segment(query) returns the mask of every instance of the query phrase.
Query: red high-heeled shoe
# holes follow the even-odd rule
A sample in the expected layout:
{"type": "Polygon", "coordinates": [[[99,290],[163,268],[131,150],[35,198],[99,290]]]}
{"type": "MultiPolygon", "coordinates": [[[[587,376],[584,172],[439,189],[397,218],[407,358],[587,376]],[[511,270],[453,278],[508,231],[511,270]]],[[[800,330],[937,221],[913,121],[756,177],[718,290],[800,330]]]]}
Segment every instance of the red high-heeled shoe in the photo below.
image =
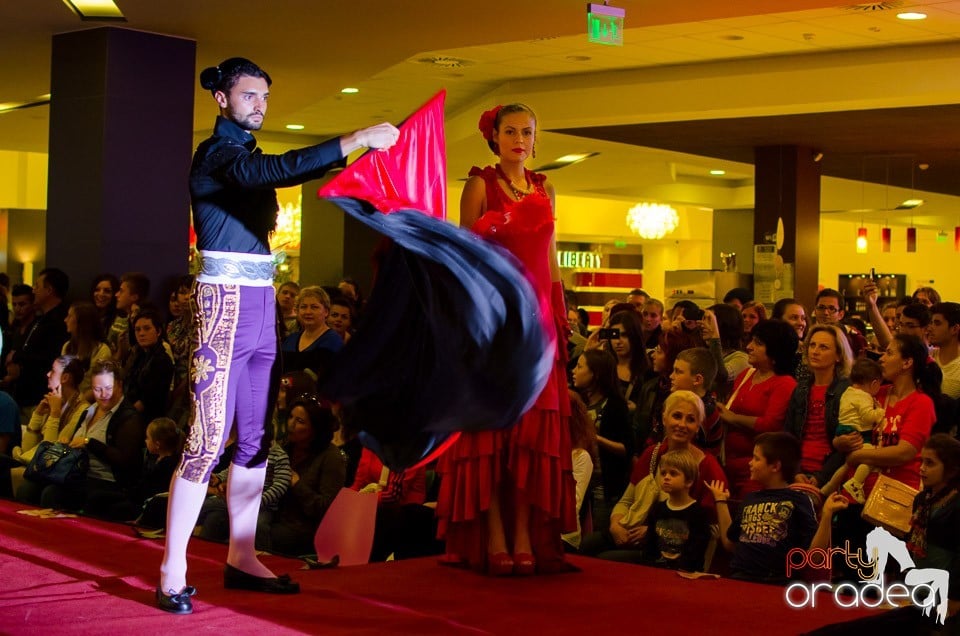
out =
{"type": "Polygon", "coordinates": [[[509,554],[505,552],[498,552],[493,554],[488,554],[488,559],[487,570],[489,575],[494,576],[507,576],[514,573],[515,563],[509,554]]]}
{"type": "Polygon", "coordinates": [[[514,556],[513,574],[520,576],[528,576],[536,574],[536,560],[533,554],[525,553],[516,553],[514,556]]]}

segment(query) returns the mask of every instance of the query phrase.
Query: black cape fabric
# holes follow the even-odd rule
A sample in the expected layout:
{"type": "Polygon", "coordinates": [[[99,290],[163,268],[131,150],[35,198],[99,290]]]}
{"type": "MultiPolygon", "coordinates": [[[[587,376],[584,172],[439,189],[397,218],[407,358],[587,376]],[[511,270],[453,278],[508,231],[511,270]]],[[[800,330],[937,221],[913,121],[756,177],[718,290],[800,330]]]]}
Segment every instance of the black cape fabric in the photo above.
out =
{"type": "Polygon", "coordinates": [[[554,360],[543,328],[537,298],[523,272],[523,267],[512,254],[466,230],[414,210],[402,210],[385,215],[359,199],[335,197],[328,199],[354,218],[390,239],[356,332],[336,358],[330,376],[322,380],[321,394],[342,404],[346,418],[359,429],[362,443],[376,453],[390,470],[403,470],[422,461],[457,432],[510,427],[531,407],[545,385],[554,360]]]}

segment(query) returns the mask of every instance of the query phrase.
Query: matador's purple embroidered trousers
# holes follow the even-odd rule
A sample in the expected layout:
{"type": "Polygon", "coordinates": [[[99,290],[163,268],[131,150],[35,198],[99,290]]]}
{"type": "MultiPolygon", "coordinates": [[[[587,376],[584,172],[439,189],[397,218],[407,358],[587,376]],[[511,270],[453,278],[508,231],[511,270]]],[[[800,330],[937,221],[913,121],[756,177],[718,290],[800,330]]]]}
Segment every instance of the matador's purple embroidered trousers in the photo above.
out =
{"type": "Polygon", "coordinates": [[[190,370],[192,390],[191,427],[177,475],[195,483],[207,482],[220,456],[233,425],[237,427],[237,447],[232,463],[249,468],[259,468],[265,465],[271,438],[266,432],[271,372],[278,346],[274,290],[272,286],[253,286],[197,282],[194,300],[196,332],[190,370]]]}

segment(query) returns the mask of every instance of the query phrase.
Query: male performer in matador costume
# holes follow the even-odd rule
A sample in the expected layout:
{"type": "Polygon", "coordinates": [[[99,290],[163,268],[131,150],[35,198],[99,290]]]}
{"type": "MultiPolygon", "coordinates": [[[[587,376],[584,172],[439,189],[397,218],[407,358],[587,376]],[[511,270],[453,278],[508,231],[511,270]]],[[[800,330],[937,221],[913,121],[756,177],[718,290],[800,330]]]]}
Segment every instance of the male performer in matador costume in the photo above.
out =
{"type": "Polygon", "coordinates": [[[189,180],[197,242],[202,264],[193,299],[200,317],[191,366],[193,405],[190,432],[181,463],[171,483],[164,557],[155,601],[162,610],[179,614],[191,613],[194,589],[186,584],[186,548],[206,494],[207,482],[233,425],[237,427],[237,449],[230,468],[227,491],[230,526],[230,539],[224,581],[226,587],[273,593],[297,593],[300,586],[285,576],[277,577],[255,557],[254,540],[270,438],[265,433],[271,372],[277,349],[273,271],[268,236],[275,226],[278,206],[274,188],[297,185],[320,176],[330,166],[358,148],[388,148],[396,142],[399,130],[385,122],[314,146],[272,156],[259,152],[251,132],[261,129],[266,111],[271,78],[252,61],[234,57],[200,73],[201,86],[210,90],[220,109],[212,136],[197,147],[189,180]]]}

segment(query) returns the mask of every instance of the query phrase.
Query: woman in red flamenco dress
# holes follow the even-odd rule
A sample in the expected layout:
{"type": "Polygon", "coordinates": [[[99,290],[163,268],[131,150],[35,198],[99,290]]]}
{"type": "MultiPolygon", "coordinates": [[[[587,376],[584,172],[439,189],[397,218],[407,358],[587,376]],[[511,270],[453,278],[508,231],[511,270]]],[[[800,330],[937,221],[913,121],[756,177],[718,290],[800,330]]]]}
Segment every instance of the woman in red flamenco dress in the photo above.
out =
{"type": "Polygon", "coordinates": [[[524,161],[535,153],[536,117],[526,105],[512,104],[483,113],[479,128],[499,161],[494,167],[472,168],[461,198],[461,225],[508,250],[521,262],[539,301],[541,321],[556,362],[546,385],[533,406],[509,430],[464,433],[440,459],[441,487],[437,510],[440,537],[446,540],[446,563],[466,566],[495,575],[526,575],[567,570],[560,533],[576,527],[574,486],[568,423],[569,412],[565,370],[566,309],[556,256],[554,229],[555,192],[543,175],[526,170],[524,161]]]}

